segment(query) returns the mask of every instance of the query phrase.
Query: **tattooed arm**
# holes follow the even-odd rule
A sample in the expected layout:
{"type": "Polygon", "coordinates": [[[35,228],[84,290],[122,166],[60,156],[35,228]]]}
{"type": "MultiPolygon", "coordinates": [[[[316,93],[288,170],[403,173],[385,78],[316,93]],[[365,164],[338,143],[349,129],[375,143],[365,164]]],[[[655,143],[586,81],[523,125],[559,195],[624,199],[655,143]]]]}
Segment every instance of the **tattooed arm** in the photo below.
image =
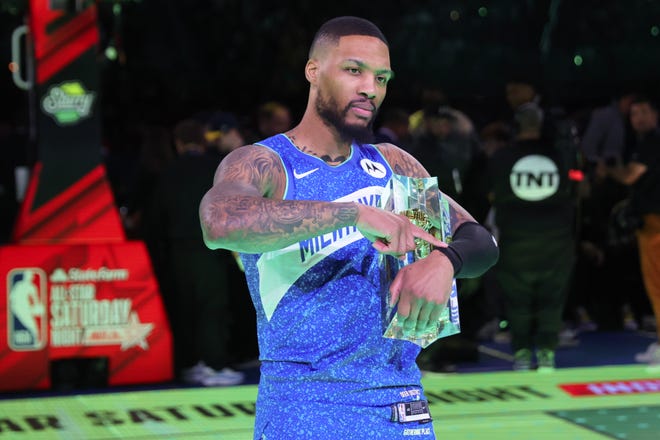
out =
{"type": "MultiPolygon", "coordinates": [[[[429,173],[424,168],[417,159],[407,152],[398,147],[391,144],[384,143],[378,144],[378,148],[385,157],[395,173],[400,175],[412,177],[429,177],[429,173]]],[[[443,193],[443,195],[449,202],[451,226],[453,232],[462,224],[469,221],[473,222],[477,221],[466,210],[450,197],[443,193]]]]}
{"type": "Polygon", "coordinates": [[[199,212],[204,241],[210,249],[224,248],[239,252],[258,253],[280,249],[296,242],[349,226],[356,226],[374,245],[379,251],[394,255],[401,255],[414,248],[414,238],[422,238],[438,246],[438,241],[433,236],[414,226],[404,217],[375,208],[350,202],[346,203],[294,200],[283,200],[286,183],[286,175],[279,157],[272,150],[259,146],[252,145],[239,148],[228,155],[221,163],[217,169],[212,188],[202,198],[199,212]]]}

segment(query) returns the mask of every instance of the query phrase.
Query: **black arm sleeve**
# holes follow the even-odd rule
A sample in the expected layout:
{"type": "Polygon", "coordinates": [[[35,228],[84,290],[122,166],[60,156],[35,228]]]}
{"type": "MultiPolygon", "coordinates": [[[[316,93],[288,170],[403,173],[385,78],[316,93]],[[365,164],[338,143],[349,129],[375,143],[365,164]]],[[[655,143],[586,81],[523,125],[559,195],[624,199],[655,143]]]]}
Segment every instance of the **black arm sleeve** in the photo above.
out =
{"type": "Polygon", "coordinates": [[[499,257],[499,249],[496,241],[490,232],[486,228],[475,222],[467,222],[460,225],[454,233],[453,239],[447,248],[437,248],[435,249],[447,256],[453,266],[454,270],[455,278],[474,278],[480,276],[496,263],[499,257]]]}

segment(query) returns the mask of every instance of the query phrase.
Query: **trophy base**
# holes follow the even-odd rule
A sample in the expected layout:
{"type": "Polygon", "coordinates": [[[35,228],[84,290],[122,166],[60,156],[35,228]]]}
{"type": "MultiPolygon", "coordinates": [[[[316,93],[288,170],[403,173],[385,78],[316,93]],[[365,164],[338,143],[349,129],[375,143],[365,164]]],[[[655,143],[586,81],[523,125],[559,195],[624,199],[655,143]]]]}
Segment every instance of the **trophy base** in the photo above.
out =
{"type": "MultiPolygon", "coordinates": [[[[424,332],[406,332],[399,321],[398,317],[395,310],[391,310],[388,316],[392,316],[383,334],[385,338],[405,340],[414,343],[423,348],[427,347],[437,340],[449,336],[460,333],[460,325],[455,317],[452,322],[450,308],[446,307],[438,320],[430,324],[424,332]]],[[[448,304],[451,304],[455,297],[454,290],[448,304]]],[[[454,311],[455,315],[458,315],[458,311],[454,311]]]]}

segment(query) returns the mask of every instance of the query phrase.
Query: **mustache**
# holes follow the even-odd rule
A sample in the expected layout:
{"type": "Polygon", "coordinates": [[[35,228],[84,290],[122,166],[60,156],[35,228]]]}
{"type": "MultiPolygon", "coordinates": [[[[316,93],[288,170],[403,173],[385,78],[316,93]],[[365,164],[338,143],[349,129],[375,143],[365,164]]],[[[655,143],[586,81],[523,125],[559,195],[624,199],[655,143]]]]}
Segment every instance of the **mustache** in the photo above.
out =
{"type": "Polygon", "coordinates": [[[376,107],[374,103],[370,100],[365,98],[363,99],[359,99],[350,101],[346,107],[346,111],[347,110],[351,107],[356,106],[363,106],[363,104],[367,104],[369,108],[372,112],[376,112],[376,107]]]}

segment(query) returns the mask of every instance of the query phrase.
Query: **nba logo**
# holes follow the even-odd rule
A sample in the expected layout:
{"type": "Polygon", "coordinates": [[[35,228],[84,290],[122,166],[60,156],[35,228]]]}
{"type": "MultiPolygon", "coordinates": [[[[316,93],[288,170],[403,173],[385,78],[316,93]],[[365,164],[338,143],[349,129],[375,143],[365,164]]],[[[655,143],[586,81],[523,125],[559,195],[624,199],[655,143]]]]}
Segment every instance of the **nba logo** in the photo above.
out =
{"type": "Polygon", "coordinates": [[[7,274],[8,326],[8,341],[10,348],[16,351],[32,351],[42,349],[46,343],[47,328],[46,305],[46,275],[44,271],[38,268],[21,268],[12,270],[7,274]]]}

